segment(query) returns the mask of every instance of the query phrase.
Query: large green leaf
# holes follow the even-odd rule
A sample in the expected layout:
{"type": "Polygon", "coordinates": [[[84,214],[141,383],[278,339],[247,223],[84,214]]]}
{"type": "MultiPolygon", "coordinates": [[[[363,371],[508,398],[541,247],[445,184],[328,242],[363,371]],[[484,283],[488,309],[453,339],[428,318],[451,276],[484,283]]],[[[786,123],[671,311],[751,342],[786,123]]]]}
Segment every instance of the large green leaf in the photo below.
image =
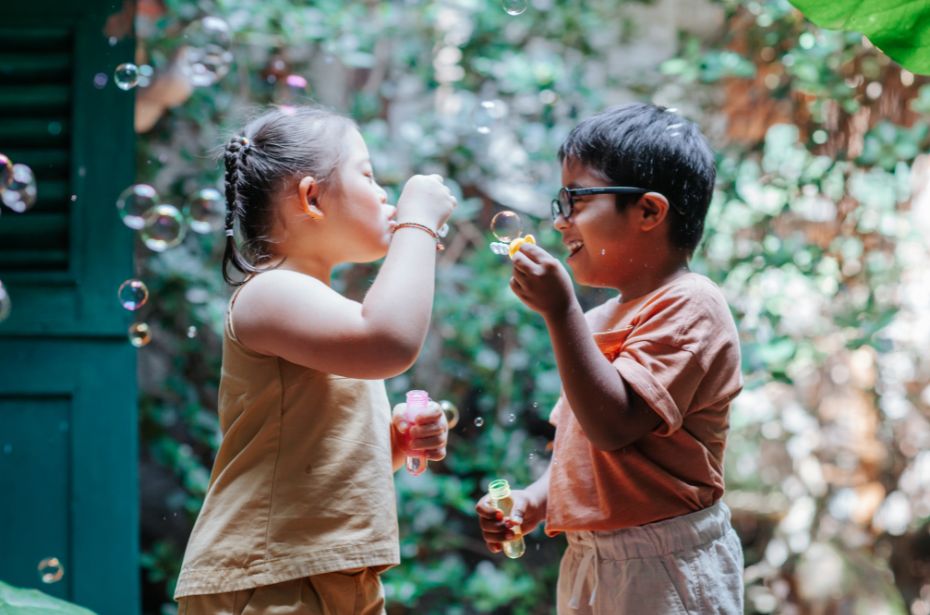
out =
{"type": "Polygon", "coordinates": [[[17,588],[0,581],[0,615],[95,615],[92,611],[86,609],[56,598],[52,597],[37,590],[17,588]]]}
{"type": "Polygon", "coordinates": [[[912,72],[930,75],[930,3],[925,0],[789,0],[810,20],[823,28],[844,30],[860,32],[887,55],[912,72]]]}

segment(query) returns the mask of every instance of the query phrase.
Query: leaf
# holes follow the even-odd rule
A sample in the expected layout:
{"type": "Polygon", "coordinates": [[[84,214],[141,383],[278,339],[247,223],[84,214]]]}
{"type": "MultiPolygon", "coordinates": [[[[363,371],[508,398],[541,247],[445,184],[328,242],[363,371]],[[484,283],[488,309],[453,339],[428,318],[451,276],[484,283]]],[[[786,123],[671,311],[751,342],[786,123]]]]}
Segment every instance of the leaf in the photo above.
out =
{"type": "Polygon", "coordinates": [[[823,28],[844,30],[860,32],[884,53],[912,72],[925,75],[930,74],[930,4],[924,0],[790,0],[810,21],[823,28]]]}
{"type": "Polygon", "coordinates": [[[25,589],[17,588],[0,581],[0,615],[94,615],[92,611],[53,597],[34,589],[25,589]]]}

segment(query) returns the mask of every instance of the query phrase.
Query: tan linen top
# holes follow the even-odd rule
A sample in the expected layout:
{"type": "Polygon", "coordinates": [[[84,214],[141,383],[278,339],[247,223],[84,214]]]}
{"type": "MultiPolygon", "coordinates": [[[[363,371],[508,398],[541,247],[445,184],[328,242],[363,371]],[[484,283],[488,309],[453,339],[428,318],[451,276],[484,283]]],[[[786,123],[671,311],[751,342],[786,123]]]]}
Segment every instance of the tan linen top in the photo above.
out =
{"type": "Polygon", "coordinates": [[[219,394],[219,414],[222,440],[210,478],[208,491],[188,543],[174,597],[229,592],[335,571],[362,567],[397,565],[400,561],[390,433],[390,409],[384,382],[345,378],[309,369],[278,358],[252,352],[239,343],[227,317],[219,394]]]}
{"type": "Polygon", "coordinates": [[[724,490],[723,461],[731,401],[742,388],[738,332],[720,288],[704,276],[690,272],[640,298],[623,303],[612,300],[591,311],[589,318],[597,344],[628,386],[648,404],[663,421],[655,431],[618,451],[600,451],[590,443],[563,394],[549,416],[556,429],[550,478],[546,533],[583,530],[607,531],[647,524],[707,508],[720,499],[724,490]]]}

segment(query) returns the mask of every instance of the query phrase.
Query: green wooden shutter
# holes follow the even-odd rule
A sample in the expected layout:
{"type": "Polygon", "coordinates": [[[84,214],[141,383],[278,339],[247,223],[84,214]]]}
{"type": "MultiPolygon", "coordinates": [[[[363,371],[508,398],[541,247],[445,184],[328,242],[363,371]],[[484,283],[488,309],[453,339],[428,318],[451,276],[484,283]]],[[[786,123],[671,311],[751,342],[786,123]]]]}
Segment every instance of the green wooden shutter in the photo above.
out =
{"type": "Polygon", "coordinates": [[[111,40],[106,27],[117,13],[134,5],[104,0],[31,0],[5,6],[0,28],[0,152],[32,167],[37,179],[38,199],[34,208],[20,215],[5,209],[0,217],[0,276],[12,298],[11,318],[0,324],[0,528],[0,579],[12,584],[36,588],[87,607],[100,614],[131,615],[139,612],[137,447],[137,397],[135,352],[125,336],[132,317],[116,301],[116,288],[132,274],[133,234],[119,222],[114,200],[133,179],[133,94],[114,87],[111,74],[118,63],[133,60],[134,42],[129,36],[111,40]],[[45,557],[57,557],[65,569],[61,581],[51,584],[42,583],[36,566],[45,557]],[[94,83],[98,72],[108,79],[102,89],[94,83]]]}

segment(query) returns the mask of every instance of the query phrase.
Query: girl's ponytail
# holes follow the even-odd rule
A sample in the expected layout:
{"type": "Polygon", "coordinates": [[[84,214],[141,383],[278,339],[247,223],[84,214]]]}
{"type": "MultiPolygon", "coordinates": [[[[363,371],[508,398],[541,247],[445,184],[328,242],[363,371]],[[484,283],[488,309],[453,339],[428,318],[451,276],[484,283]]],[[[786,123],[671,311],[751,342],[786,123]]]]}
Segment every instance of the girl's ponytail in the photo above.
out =
{"type": "Polygon", "coordinates": [[[239,202],[238,186],[240,179],[240,166],[242,159],[246,157],[251,146],[249,140],[245,137],[240,135],[232,138],[227,144],[224,152],[226,209],[225,222],[225,246],[222,269],[224,280],[231,285],[236,286],[241,285],[245,281],[235,279],[230,275],[229,266],[231,265],[242,274],[256,273],[258,270],[250,264],[240,251],[235,241],[235,221],[238,216],[239,202]]]}

